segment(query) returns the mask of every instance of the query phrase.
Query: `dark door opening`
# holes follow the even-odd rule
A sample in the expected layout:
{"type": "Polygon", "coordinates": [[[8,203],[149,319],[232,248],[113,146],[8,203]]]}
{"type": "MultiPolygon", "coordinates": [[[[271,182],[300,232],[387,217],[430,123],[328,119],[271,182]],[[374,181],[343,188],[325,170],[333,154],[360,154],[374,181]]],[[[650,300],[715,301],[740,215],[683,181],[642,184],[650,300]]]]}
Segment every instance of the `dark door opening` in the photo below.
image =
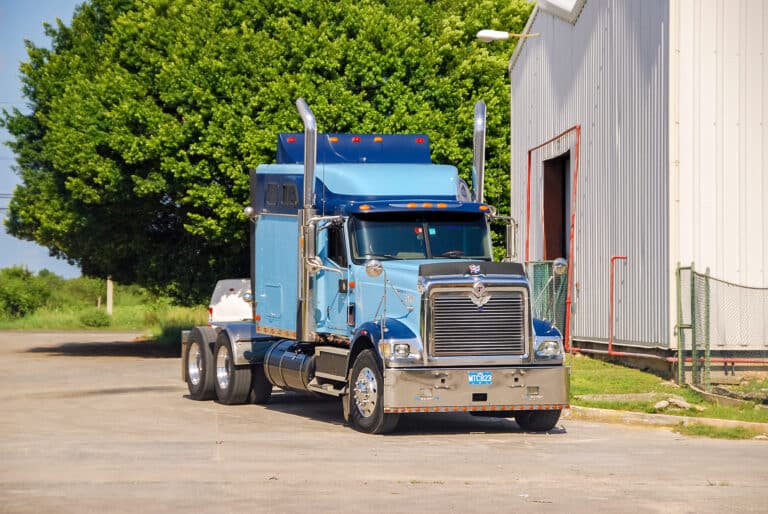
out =
{"type": "Polygon", "coordinates": [[[553,260],[560,257],[568,258],[568,216],[569,212],[568,199],[570,168],[570,151],[557,157],[543,161],[543,204],[544,244],[544,260],[553,260]]]}

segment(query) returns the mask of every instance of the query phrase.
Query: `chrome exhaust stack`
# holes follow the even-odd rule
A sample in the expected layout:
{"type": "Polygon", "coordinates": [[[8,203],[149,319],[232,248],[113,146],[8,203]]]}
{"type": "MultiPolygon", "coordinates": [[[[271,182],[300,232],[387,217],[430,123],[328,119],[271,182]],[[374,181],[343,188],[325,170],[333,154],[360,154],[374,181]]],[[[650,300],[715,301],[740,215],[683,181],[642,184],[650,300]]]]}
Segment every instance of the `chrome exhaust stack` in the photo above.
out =
{"type": "Polygon", "coordinates": [[[473,154],[472,185],[473,190],[472,199],[476,202],[483,202],[484,192],[485,149],[486,129],[486,105],[483,101],[479,101],[475,104],[474,115],[473,154]]]}
{"type": "Polygon", "coordinates": [[[315,117],[311,109],[303,98],[299,98],[296,102],[296,106],[304,125],[304,182],[303,205],[304,209],[310,209],[314,208],[314,177],[316,164],[317,148],[317,129],[315,117]]]}
{"type": "Polygon", "coordinates": [[[316,212],[314,203],[315,191],[315,172],[317,153],[317,129],[315,117],[311,109],[303,98],[299,98],[295,103],[304,125],[304,164],[303,209],[299,209],[298,281],[298,292],[297,341],[315,341],[316,333],[314,322],[313,289],[314,278],[306,263],[315,257],[316,250],[315,246],[316,236],[315,225],[309,221],[315,217],[316,212]]]}

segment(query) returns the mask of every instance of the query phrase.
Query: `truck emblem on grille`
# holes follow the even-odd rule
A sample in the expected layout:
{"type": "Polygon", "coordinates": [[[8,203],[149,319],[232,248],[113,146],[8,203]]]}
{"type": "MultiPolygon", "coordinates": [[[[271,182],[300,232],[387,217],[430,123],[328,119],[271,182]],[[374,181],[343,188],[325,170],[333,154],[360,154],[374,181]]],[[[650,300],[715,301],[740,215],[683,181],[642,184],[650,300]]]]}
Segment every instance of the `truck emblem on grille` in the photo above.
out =
{"type": "Polygon", "coordinates": [[[469,264],[468,269],[469,267],[469,273],[472,275],[476,275],[480,274],[481,270],[480,265],[478,264],[469,264]]]}
{"type": "Polygon", "coordinates": [[[487,293],[485,284],[477,279],[472,287],[472,291],[469,296],[470,300],[479,308],[483,307],[491,298],[491,295],[487,293]]]}

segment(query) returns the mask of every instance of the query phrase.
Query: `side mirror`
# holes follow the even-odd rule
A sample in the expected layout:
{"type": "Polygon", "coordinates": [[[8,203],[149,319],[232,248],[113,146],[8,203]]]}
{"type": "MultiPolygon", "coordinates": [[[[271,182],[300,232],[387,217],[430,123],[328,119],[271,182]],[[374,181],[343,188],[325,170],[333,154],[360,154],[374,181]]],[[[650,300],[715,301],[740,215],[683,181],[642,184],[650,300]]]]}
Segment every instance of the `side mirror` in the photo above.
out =
{"type": "Polygon", "coordinates": [[[375,278],[379,277],[382,273],[384,269],[382,264],[379,260],[373,259],[366,263],[365,267],[366,273],[370,278],[375,278]]]}
{"type": "Polygon", "coordinates": [[[315,255],[315,256],[311,257],[306,260],[306,264],[307,270],[311,273],[316,273],[323,269],[324,267],[322,260],[319,256],[315,255]]]}
{"type": "Polygon", "coordinates": [[[553,263],[553,270],[556,275],[562,275],[566,272],[568,267],[568,263],[565,259],[561,257],[554,260],[553,263]]]}
{"type": "Polygon", "coordinates": [[[509,262],[513,260],[517,257],[516,253],[517,241],[517,223],[512,219],[510,219],[506,226],[506,258],[509,262]]]}

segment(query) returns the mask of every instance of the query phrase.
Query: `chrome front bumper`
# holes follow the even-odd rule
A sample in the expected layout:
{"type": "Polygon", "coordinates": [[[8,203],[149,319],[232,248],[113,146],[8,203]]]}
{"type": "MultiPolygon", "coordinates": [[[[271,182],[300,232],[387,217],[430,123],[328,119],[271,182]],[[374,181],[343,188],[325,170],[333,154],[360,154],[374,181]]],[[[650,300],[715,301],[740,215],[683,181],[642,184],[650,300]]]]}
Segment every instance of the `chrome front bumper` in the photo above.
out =
{"type": "Polygon", "coordinates": [[[389,413],[412,412],[446,412],[544,410],[569,408],[570,366],[525,367],[433,368],[401,369],[386,368],[384,372],[384,411],[389,413]]]}

